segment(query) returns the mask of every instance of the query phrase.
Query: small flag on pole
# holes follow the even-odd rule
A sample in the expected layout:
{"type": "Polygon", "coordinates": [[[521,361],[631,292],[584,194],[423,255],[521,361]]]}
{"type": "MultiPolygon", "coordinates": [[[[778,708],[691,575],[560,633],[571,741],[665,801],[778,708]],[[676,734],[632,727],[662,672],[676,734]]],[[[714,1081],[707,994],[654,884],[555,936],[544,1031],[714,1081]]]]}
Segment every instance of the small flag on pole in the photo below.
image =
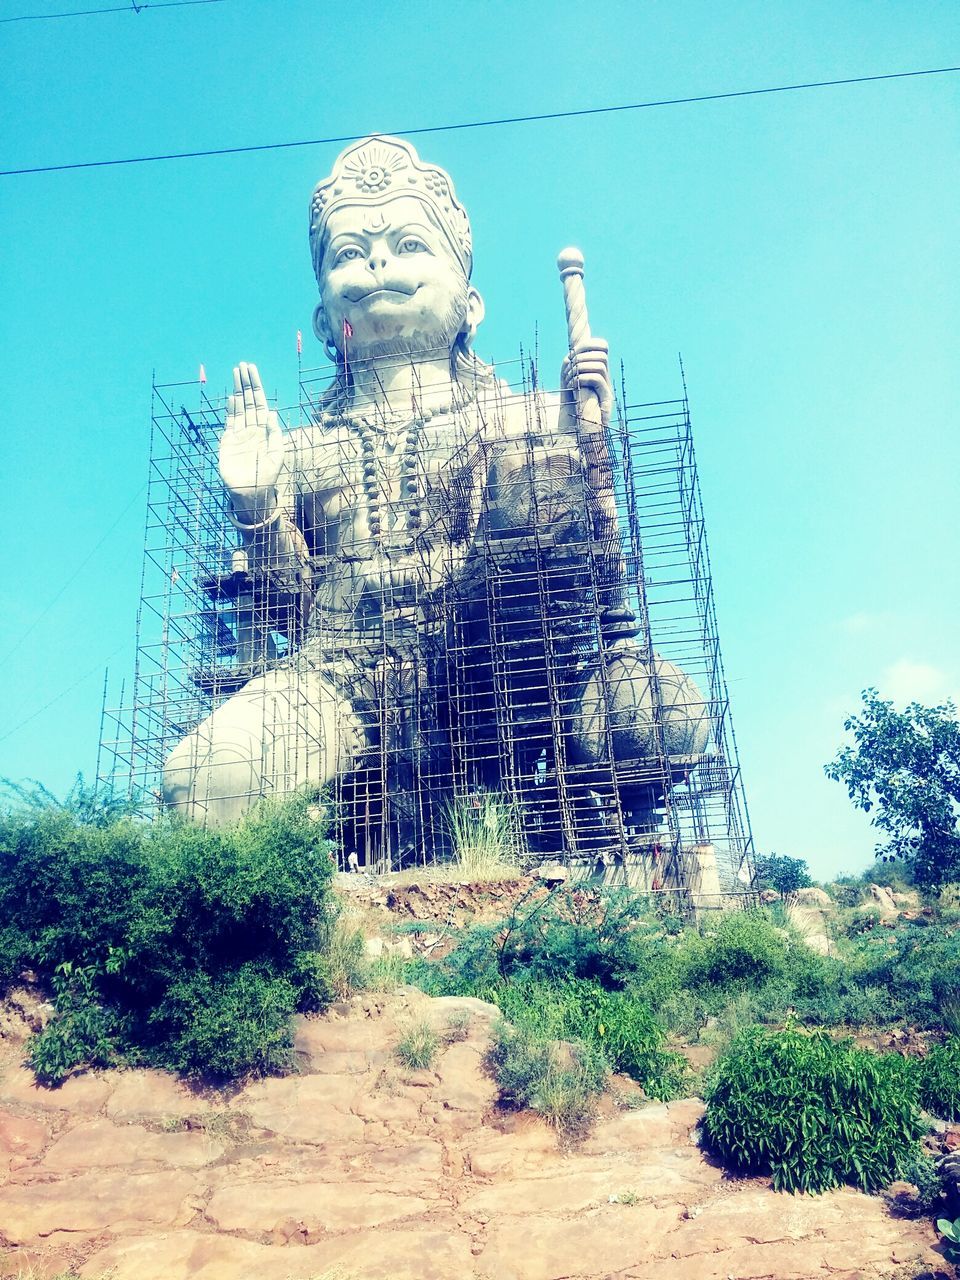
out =
{"type": "Polygon", "coordinates": [[[348,319],[344,318],[343,323],[343,335],[345,339],[353,338],[353,329],[348,319]]]}
{"type": "Polygon", "coordinates": [[[302,335],[302,331],[298,329],[296,336],[296,347],[298,356],[302,354],[303,346],[302,335]]]}
{"type": "Polygon", "coordinates": [[[207,380],[204,364],[201,363],[199,369],[199,381],[201,385],[205,384],[207,380]]]}
{"type": "Polygon", "coordinates": [[[178,568],[174,566],[170,575],[171,579],[171,583],[175,586],[178,581],[180,576],[178,568]]]}

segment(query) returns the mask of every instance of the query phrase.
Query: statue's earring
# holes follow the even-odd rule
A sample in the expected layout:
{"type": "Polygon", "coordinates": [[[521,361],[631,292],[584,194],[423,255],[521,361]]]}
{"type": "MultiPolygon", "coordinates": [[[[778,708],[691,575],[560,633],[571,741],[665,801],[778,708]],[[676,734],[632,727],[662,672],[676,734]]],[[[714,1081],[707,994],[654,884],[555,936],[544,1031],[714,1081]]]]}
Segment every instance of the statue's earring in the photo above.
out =
{"type": "Polygon", "coordinates": [[[340,353],[330,339],[325,339],[323,343],[324,349],[328,359],[332,363],[337,363],[340,359],[340,353]]]}

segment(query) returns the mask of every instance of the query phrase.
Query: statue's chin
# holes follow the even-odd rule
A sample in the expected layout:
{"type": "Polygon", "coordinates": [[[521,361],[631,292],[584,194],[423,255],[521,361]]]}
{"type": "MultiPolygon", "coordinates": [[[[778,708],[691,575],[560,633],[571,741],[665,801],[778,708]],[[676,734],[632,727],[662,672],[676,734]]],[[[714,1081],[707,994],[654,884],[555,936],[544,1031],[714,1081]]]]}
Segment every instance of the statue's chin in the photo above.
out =
{"type": "Polygon", "coordinates": [[[350,359],[373,359],[402,356],[432,358],[452,351],[461,327],[460,323],[452,320],[449,325],[438,325],[428,330],[415,330],[403,329],[392,332],[384,330],[366,336],[358,325],[349,344],[350,359]]]}
{"type": "Polygon", "coordinates": [[[349,352],[351,360],[396,357],[434,358],[444,353],[451,353],[464,326],[467,312],[467,289],[465,283],[449,301],[449,305],[440,308],[433,314],[424,315],[417,307],[418,314],[403,313],[410,305],[411,297],[387,291],[370,297],[359,315],[354,311],[353,335],[349,342],[349,352]]]}

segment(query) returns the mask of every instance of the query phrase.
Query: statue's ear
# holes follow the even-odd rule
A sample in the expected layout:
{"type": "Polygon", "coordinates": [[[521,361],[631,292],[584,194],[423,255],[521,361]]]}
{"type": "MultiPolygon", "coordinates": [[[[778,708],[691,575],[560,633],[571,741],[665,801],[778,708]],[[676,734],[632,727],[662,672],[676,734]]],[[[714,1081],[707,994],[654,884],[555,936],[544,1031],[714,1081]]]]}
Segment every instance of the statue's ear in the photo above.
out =
{"type": "Polygon", "coordinates": [[[332,344],[332,337],[324,308],[322,302],[316,305],[313,314],[313,329],[317,338],[322,345],[332,344]]]}
{"type": "Polygon", "coordinates": [[[484,319],[485,309],[482,297],[474,287],[470,285],[467,298],[466,315],[462,331],[465,337],[468,346],[472,343],[478,328],[484,319]]]}

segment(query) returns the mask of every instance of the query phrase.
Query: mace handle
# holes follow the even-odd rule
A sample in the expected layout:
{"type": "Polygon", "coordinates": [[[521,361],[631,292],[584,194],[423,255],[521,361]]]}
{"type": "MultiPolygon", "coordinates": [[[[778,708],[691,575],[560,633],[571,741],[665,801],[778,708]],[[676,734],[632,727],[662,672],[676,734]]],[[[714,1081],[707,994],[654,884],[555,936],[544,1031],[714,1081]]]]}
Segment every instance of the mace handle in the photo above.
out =
{"type": "Polygon", "coordinates": [[[557,263],[564,291],[569,347],[574,350],[591,336],[586,301],[584,283],[584,258],[582,252],[576,247],[567,247],[558,256],[557,263]]]}

